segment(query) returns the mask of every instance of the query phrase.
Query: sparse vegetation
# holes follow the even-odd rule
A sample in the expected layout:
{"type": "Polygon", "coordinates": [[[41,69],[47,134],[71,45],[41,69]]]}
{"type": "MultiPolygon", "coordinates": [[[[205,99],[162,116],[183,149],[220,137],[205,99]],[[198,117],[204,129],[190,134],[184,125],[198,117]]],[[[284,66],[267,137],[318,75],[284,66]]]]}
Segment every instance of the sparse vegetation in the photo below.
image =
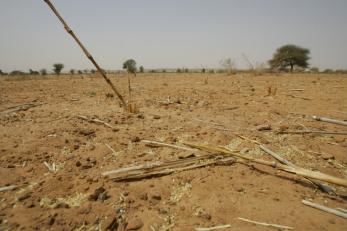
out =
{"type": "Polygon", "coordinates": [[[311,50],[294,45],[288,44],[290,45],[285,45],[277,49],[277,50],[273,56],[273,57],[269,62],[270,65],[272,69],[276,69],[293,72],[295,67],[302,68],[306,69],[309,65],[308,60],[310,59],[309,55],[311,50]]]}
{"type": "Polygon", "coordinates": [[[53,65],[53,71],[56,75],[60,75],[63,68],[64,68],[64,64],[60,63],[56,63],[54,64],[53,65]]]}
{"type": "Polygon", "coordinates": [[[71,75],[74,75],[75,74],[75,70],[73,69],[71,69],[70,72],[71,75]]]}

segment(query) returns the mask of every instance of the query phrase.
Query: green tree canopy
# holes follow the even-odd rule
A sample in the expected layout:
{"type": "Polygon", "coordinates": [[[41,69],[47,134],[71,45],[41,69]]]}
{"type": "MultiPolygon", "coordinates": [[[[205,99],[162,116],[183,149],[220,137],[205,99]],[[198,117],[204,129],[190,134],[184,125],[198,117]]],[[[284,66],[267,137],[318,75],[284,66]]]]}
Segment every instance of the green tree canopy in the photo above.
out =
{"type": "Polygon", "coordinates": [[[123,69],[125,69],[129,72],[127,73],[132,73],[136,75],[137,68],[136,67],[136,61],[133,59],[129,59],[123,63],[123,69]]]}
{"type": "Polygon", "coordinates": [[[53,63],[53,70],[55,74],[60,75],[61,72],[64,67],[64,64],[59,63],[55,63],[54,65],[53,63]]]}
{"type": "Polygon", "coordinates": [[[291,72],[293,71],[295,66],[296,67],[307,68],[309,65],[308,60],[310,59],[309,55],[311,50],[294,45],[289,44],[281,47],[277,49],[273,57],[269,62],[270,65],[272,69],[288,70],[289,67],[291,72]]]}

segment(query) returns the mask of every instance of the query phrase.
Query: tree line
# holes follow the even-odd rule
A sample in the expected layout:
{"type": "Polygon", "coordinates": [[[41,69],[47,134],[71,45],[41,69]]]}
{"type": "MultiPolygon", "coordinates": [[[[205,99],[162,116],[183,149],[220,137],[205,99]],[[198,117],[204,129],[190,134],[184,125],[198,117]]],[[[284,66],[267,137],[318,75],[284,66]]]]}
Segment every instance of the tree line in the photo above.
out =
{"type": "MultiPolygon", "coordinates": [[[[325,73],[329,74],[333,73],[342,74],[346,74],[347,70],[338,70],[326,69],[321,71],[316,67],[309,68],[310,50],[293,44],[288,44],[278,48],[273,55],[272,59],[268,61],[269,68],[262,67],[263,70],[284,72],[307,71],[314,73],[325,73]]],[[[221,61],[220,63],[223,69],[212,69],[202,68],[199,70],[190,70],[187,68],[178,68],[174,71],[169,72],[184,73],[194,72],[209,73],[226,73],[233,74],[240,71],[235,68],[235,63],[229,58],[221,61]]],[[[138,68],[135,59],[128,59],[123,64],[123,69],[132,74],[136,75],[136,73],[143,73],[146,71],[142,65],[138,68]]],[[[7,73],[0,70],[0,75],[47,75],[48,73],[47,69],[41,69],[39,72],[29,68],[29,72],[25,72],[17,70],[7,73]]],[[[54,63],[52,70],[55,75],[60,75],[65,65],[61,63],[54,63]]],[[[71,69],[68,74],[86,74],[90,73],[94,74],[97,70],[79,70],[71,69]]],[[[167,73],[166,69],[154,70],[156,69],[146,70],[150,73],[157,73],[155,72],[167,73]]],[[[250,71],[256,69],[252,63],[244,56],[250,67],[250,71]]]]}

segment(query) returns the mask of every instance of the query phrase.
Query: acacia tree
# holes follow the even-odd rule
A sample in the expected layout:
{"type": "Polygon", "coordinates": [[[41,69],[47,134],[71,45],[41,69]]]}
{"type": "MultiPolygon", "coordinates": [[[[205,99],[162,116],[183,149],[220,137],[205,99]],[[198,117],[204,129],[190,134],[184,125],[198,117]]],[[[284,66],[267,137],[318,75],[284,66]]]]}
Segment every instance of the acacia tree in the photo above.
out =
{"type": "Polygon", "coordinates": [[[53,63],[53,70],[56,75],[60,75],[61,72],[64,67],[64,64],[59,63],[55,63],[54,65],[53,63]]]}
{"type": "Polygon", "coordinates": [[[295,67],[307,68],[309,65],[308,60],[310,59],[309,55],[311,50],[294,45],[290,44],[289,44],[281,47],[277,49],[271,60],[269,60],[269,64],[273,69],[288,70],[289,67],[291,72],[293,72],[294,68],[295,67]]]}
{"type": "Polygon", "coordinates": [[[136,61],[133,59],[129,59],[123,63],[123,69],[126,69],[128,73],[131,73],[135,75],[136,77],[136,72],[137,70],[136,65],[136,61]]]}

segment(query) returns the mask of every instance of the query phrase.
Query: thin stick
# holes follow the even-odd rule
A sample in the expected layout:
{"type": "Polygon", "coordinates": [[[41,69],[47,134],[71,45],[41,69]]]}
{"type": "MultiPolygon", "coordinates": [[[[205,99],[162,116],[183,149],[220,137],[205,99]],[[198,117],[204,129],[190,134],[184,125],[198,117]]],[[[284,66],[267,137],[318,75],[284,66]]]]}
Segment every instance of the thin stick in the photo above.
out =
{"type": "Polygon", "coordinates": [[[29,103],[13,106],[6,109],[0,112],[0,113],[5,115],[11,113],[19,111],[25,111],[33,107],[40,106],[44,104],[42,103],[38,103],[32,102],[30,103],[29,103]]]}
{"type": "Polygon", "coordinates": [[[15,185],[9,185],[11,186],[6,186],[0,187],[0,192],[9,191],[13,190],[14,189],[18,187],[15,185]]]}
{"type": "Polygon", "coordinates": [[[189,148],[175,145],[165,143],[161,142],[146,140],[142,140],[140,141],[146,144],[146,145],[151,146],[157,147],[160,146],[173,148],[187,151],[196,151],[196,149],[189,148]]]}
{"type": "Polygon", "coordinates": [[[294,228],[292,227],[282,225],[274,224],[267,223],[254,221],[244,218],[238,217],[238,219],[243,221],[246,222],[255,224],[264,226],[276,228],[283,229],[290,229],[290,230],[294,228]]]}
{"type": "Polygon", "coordinates": [[[85,116],[80,115],[78,116],[77,117],[77,118],[88,121],[89,122],[93,123],[102,124],[106,126],[107,127],[111,128],[112,129],[116,129],[113,126],[108,123],[98,119],[90,119],[85,116]]]}
{"type": "Polygon", "coordinates": [[[280,131],[277,133],[282,134],[311,134],[309,133],[314,134],[319,134],[336,135],[347,135],[347,132],[343,132],[327,131],[280,131]]]}
{"type": "Polygon", "coordinates": [[[194,144],[194,143],[187,142],[183,142],[184,145],[214,153],[219,153],[231,155],[256,163],[268,166],[287,172],[314,179],[319,180],[326,182],[331,183],[342,186],[347,187],[347,180],[322,173],[309,170],[299,167],[294,168],[294,167],[289,166],[259,159],[254,158],[238,154],[226,148],[222,147],[217,147],[209,145],[194,144]]]}
{"type": "Polygon", "coordinates": [[[260,144],[260,149],[261,149],[265,152],[269,154],[281,163],[285,164],[292,167],[297,167],[294,164],[287,160],[283,158],[279,155],[266,147],[267,146],[261,145],[260,144]]]}
{"type": "Polygon", "coordinates": [[[195,228],[196,231],[208,231],[220,229],[229,228],[232,226],[229,224],[225,224],[227,225],[222,225],[206,228],[195,228]]]}
{"type": "Polygon", "coordinates": [[[297,98],[305,100],[312,100],[312,98],[301,97],[293,95],[288,94],[285,96],[288,96],[293,98],[297,98]]]}
{"type": "Polygon", "coordinates": [[[108,144],[105,143],[105,146],[111,150],[113,155],[116,156],[118,155],[116,151],[108,144]]]}
{"type": "Polygon", "coordinates": [[[93,57],[84,46],[82,43],[74,33],[71,28],[70,28],[62,17],[54,6],[50,1],[51,0],[44,0],[48,5],[63,25],[65,29],[74,39],[83,51],[84,53],[87,57],[93,64],[104,79],[109,85],[114,92],[118,97],[123,107],[126,108],[127,105],[123,97],[119,92],[115,86],[111,81],[106,75],[102,68],[100,67],[93,57]]]}
{"type": "Polygon", "coordinates": [[[321,210],[341,217],[347,219],[347,214],[338,210],[334,209],[318,204],[305,200],[302,200],[302,203],[305,205],[321,210]]]}
{"type": "Polygon", "coordinates": [[[312,117],[314,120],[326,122],[340,125],[347,126],[347,122],[345,121],[344,121],[333,119],[322,117],[316,116],[312,116],[312,117]]]}

